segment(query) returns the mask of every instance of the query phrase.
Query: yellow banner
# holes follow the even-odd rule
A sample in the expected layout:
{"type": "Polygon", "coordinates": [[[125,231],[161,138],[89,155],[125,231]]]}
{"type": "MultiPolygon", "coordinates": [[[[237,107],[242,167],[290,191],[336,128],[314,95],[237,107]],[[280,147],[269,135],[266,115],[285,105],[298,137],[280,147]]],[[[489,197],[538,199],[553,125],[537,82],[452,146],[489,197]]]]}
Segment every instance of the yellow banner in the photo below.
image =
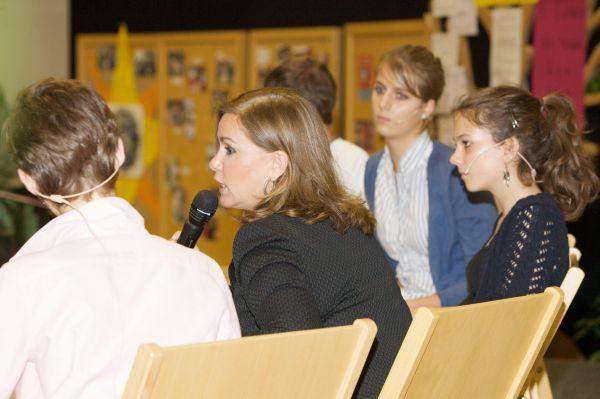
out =
{"type": "Polygon", "coordinates": [[[502,6],[517,5],[521,5],[536,4],[540,0],[474,0],[477,7],[483,7],[502,6]]]}

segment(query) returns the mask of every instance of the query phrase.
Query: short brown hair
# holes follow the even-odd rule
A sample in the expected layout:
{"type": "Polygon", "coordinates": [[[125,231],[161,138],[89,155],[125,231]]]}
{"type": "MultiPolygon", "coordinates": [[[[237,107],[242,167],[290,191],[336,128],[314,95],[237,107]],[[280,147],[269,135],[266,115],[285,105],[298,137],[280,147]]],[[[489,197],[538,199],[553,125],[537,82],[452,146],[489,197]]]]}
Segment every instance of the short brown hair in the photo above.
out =
{"type": "Polygon", "coordinates": [[[275,213],[281,213],[295,217],[304,217],[310,224],[330,218],[337,231],[343,232],[352,227],[357,228],[367,234],[374,233],[375,219],[362,200],[349,194],[342,185],[337,175],[323,125],[313,105],[296,90],[285,88],[265,88],[244,93],[221,108],[221,116],[227,113],[238,117],[250,140],[267,152],[284,151],[290,160],[287,169],[274,183],[274,189],[257,205],[256,210],[245,212],[244,219],[250,221],[266,217],[275,213]]]}
{"type": "Polygon", "coordinates": [[[326,66],[310,58],[302,58],[298,59],[292,59],[281,64],[271,71],[265,79],[264,87],[284,87],[296,89],[315,106],[323,122],[327,125],[332,124],[333,119],[332,115],[336,100],[336,94],[337,87],[334,79],[326,66]]]}
{"type": "MultiPolygon", "coordinates": [[[[17,166],[32,177],[37,184],[40,192],[47,195],[55,194],[66,195],[79,192],[91,187],[107,179],[114,171],[119,136],[116,119],[107,105],[95,91],[74,80],[45,79],[26,88],[19,93],[15,106],[3,128],[8,144],[8,148],[17,166]]],[[[107,191],[114,189],[115,177],[102,188],[107,191]]]]}
{"type": "MultiPolygon", "coordinates": [[[[599,183],[592,161],[584,154],[581,146],[582,132],[577,126],[575,109],[570,99],[563,93],[552,93],[539,100],[529,92],[520,88],[511,86],[498,86],[481,90],[463,99],[456,108],[454,112],[464,117],[476,126],[486,129],[497,143],[514,136],[519,144],[519,151],[531,164],[536,171],[536,179],[541,179],[540,187],[554,196],[565,216],[565,220],[574,220],[582,213],[587,204],[594,200],[598,193],[599,183]]],[[[527,186],[534,184],[529,166],[519,157],[517,169],[520,181],[527,186]]]]}
{"type": "Polygon", "coordinates": [[[403,82],[407,89],[411,94],[425,102],[429,100],[438,101],[442,93],[445,84],[444,71],[440,59],[432,54],[426,47],[418,45],[405,45],[394,49],[384,54],[380,59],[377,68],[377,72],[380,72],[381,68],[387,65],[396,76],[403,82]]]}

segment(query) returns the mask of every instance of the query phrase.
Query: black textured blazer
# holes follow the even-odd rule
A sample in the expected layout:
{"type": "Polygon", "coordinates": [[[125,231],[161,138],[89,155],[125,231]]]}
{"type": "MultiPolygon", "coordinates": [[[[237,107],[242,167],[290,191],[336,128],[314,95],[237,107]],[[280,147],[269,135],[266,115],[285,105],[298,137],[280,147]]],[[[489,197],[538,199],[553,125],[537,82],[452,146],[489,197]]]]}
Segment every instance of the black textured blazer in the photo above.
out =
{"type": "Polygon", "coordinates": [[[308,225],[303,219],[276,214],[260,220],[243,225],[238,232],[233,245],[233,258],[229,270],[232,292],[243,335],[251,335],[345,325],[352,324],[356,318],[369,318],[374,320],[378,328],[376,339],[355,392],[355,397],[374,398],[379,394],[411,321],[411,314],[401,294],[392,271],[385,258],[384,253],[374,237],[366,235],[356,229],[350,229],[342,235],[335,231],[330,220],[308,225]]]}

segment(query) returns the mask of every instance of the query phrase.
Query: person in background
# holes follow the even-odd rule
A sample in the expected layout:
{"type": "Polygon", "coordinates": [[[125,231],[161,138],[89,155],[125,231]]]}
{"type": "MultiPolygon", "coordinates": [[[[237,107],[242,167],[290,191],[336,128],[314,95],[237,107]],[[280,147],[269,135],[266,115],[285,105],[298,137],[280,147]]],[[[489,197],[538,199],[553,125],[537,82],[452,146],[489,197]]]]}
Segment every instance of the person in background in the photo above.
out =
{"type": "Polygon", "coordinates": [[[493,195],[501,211],[493,233],[468,265],[468,295],[463,304],[474,303],[538,293],[550,286],[560,286],[569,266],[566,220],[575,220],[598,194],[599,182],[591,162],[582,151],[581,142],[582,132],[577,128],[575,110],[569,97],[553,92],[540,100],[525,90],[510,86],[500,86],[482,90],[464,99],[455,110],[454,138],[457,144],[450,161],[456,165],[469,191],[488,191],[493,195]]]}
{"type": "Polygon", "coordinates": [[[364,198],[364,171],[368,156],[367,152],[360,147],[343,139],[332,131],[332,116],[336,101],[337,91],[336,82],[325,65],[321,64],[310,58],[300,58],[286,61],[275,68],[265,77],[264,87],[286,87],[296,89],[315,106],[325,126],[325,130],[337,171],[343,183],[350,193],[364,198]]]}
{"type": "Polygon", "coordinates": [[[492,203],[469,197],[454,167],[448,161],[453,150],[430,138],[428,130],[436,105],[444,86],[444,74],[440,60],[423,46],[406,45],[384,54],[378,64],[375,84],[372,95],[372,107],[375,127],[386,143],[384,150],[372,155],[368,161],[365,174],[365,190],[368,203],[377,220],[377,237],[386,252],[408,304],[412,308],[423,306],[449,306],[459,304],[466,296],[465,266],[492,231],[496,211],[492,203]]]}
{"type": "Polygon", "coordinates": [[[383,251],[373,236],[376,221],[360,199],[348,193],[335,171],[324,126],[314,106],[295,90],[286,88],[265,88],[243,94],[222,107],[217,133],[219,149],[209,164],[220,187],[220,206],[243,210],[243,224],[235,237],[229,274],[234,300],[244,336],[352,324],[357,318],[370,318],[378,325],[376,341],[355,392],[358,398],[374,398],[379,394],[411,321],[411,315],[388,265],[383,251]]]}
{"type": "Polygon", "coordinates": [[[124,161],[124,150],[114,114],[96,92],[75,81],[48,79],[29,86],[21,92],[3,130],[22,182],[29,191],[39,198],[57,216],[31,237],[12,259],[0,268],[0,386],[0,397],[7,398],[15,388],[16,397],[75,398],[121,397],[139,344],[177,345],[240,337],[238,319],[228,286],[218,265],[208,256],[152,235],[144,227],[144,219],[125,200],[115,196],[114,189],[118,171],[124,161]]]}

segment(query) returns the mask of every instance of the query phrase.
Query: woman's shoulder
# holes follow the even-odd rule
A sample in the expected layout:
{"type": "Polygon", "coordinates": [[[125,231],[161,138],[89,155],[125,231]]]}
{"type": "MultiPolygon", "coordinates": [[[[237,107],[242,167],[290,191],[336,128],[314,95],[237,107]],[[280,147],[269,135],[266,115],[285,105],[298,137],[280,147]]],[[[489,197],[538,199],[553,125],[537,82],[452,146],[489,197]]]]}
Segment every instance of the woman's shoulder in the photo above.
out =
{"type": "Polygon", "coordinates": [[[293,238],[294,233],[298,228],[299,218],[291,217],[279,214],[273,214],[269,216],[243,224],[237,233],[234,242],[234,257],[238,254],[246,252],[259,247],[276,245],[282,247],[292,247],[294,242],[293,238]]]}
{"type": "Polygon", "coordinates": [[[518,200],[507,215],[507,218],[525,217],[557,218],[564,220],[562,213],[554,197],[548,193],[543,192],[541,193],[527,196],[518,200]]]}
{"type": "Polygon", "coordinates": [[[238,236],[244,236],[242,237],[267,234],[274,235],[285,235],[289,230],[293,230],[299,222],[297,218],[275,213],[266,217],[252,221],[244,223],[238,231],[238,236]]]}
{"type": "Polygon", "coordinates": [[[540,234],[549,239],[552,237],[559,237],[566,240],[567,231],[565,219],[553,196],[547,193],[541,193],[522,198],[514,205],[506,216],[503,225],[505,233],[511,236],[517,234],[522,237],[523,233],[528,237],[530,233],[540,234]]]}

